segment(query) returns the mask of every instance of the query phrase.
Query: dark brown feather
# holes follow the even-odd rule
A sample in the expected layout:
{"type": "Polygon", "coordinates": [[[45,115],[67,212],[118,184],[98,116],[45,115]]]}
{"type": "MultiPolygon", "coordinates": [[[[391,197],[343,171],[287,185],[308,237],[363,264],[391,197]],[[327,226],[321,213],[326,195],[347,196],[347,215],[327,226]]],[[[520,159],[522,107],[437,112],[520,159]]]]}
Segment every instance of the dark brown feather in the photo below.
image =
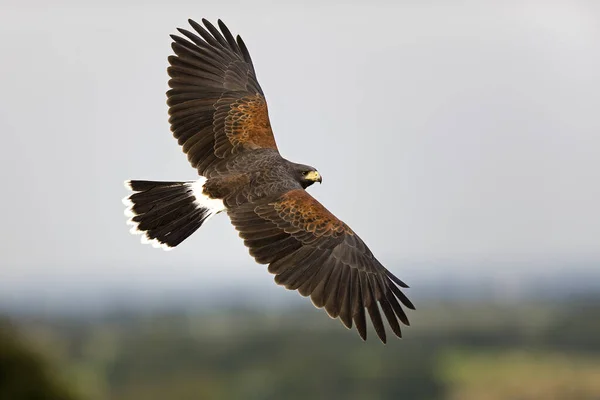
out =
{"type": "Polygon", "coordinates": [[[361,287],[360,278],[360,273],[357,273],[354,280],[354,284],[353,299],[354,297],[352,312],[352,317],[357,330],[360,336],[365,341],[367,337],[366,325],[365,310],[365,306],[363,300],[363,295],[361,287]]]}
{"type": "Polygon", "coordinates": [[[363,295],[366,299],[365,304],[369,314],[377,335],[383,343],[386,343],[386,333],[376,299],[375,298],[371,285],[371,281],[366,273],[360,275],[361,283],[361,288],[363,291],[363,295]]]}
{"type": "Polygon", "coordinates": [[[346,284],[343,288],[343,292],[341,294],[343,299],[339,315],[339,317],[343,324],[349,329],[351,329],[353,324],[352,321],[352,298],[353,282],[355,269],[346,268],[345,271],[347,271],[347,279],[342,278],[346,284]]]}
{"type": "Polygon", "coordinates": [[[231,49],[236,53],[242,56],[242,60],[243,58],[243,54],[233,36],[225,24],[219,19],[217,22],[220,29],[228,43],[231,49]]]}

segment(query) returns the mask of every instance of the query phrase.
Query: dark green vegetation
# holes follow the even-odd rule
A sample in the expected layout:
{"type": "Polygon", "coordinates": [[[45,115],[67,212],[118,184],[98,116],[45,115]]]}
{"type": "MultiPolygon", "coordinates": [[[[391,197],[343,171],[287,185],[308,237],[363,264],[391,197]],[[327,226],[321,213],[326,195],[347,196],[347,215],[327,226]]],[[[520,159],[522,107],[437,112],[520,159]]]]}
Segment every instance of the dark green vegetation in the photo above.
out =
{"type": "MultiPolygon", "coordinates": [[[[463,400],[528,399],[600,399],[600,301],[582,301],[565,304],[518,304],[501,306],[463,303],[421,305],[417,313],[411,313],[413,327],[405,329],[405,338],[382,345],[370,330],[368,343],[362,342],[354,331],[348,331],[338,322],[328,320],[322,312],[305,309],[265,314],[244,310],[222,310],[209,313],[175,313],[155,315],[123,314],[91,319],[18,320],[20,330],[31,346],[44,352],[47,358],[55,363],[61,379],[68,382],[81,399],[145,399],[297,399],[320,398],[369,399],[458,399],[463,400]]],[[[10,397],[16,400],[36,397],[10,397]]],[[[28,374],[28,379],[38,379],[28,374]]]]}
{"type": "Polygon", "coordinates": [[[76,399],[50,367],[41,355],[31,349],[19,339],[16,330],[6,321],[0,320],[0,400],[72,400],[76,399]]]}

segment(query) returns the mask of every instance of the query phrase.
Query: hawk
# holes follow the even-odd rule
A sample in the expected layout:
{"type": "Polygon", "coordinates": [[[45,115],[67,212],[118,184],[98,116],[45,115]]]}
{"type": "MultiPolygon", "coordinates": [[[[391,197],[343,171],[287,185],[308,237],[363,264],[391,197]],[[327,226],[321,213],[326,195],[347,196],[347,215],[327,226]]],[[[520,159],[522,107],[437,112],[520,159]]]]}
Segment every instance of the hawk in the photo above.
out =
{"type": "Polygon", "coordinates": [[[182,36],[171,35],[173,55],[168,58],[169,90],[167,94],[172,133],[200,176],[199,180],[186,182],[126,181],[126,187],[134,193],[125,198],[132,233],[142,235],[142,241],[167,250],[179,245],[213,215],[225,212],[248,248],[251,256],[260,264],[266,264],[276,283],[310,298],[317,308],[324,308],[331,318],[338,318],[350,330],[354,325],[363,341],[367,338],[366,317],[367,312],[380,341],[386,342],[384,317],[395,336],[401,337],[400,322],[408,326],[409,322],[403,307],[414,309],[413,305],[400,289],[409,287],[381,264],[357,234],[310,195],[306,189],[316,182],[323,182],[320,173],[313,167],[292,162],[282,157],[278,150],[269,119],[266,100],[258,81],[248,49],[240,36],[234,37],[222,21],[218,20],[218,28],[203,18],[203,26],[192,20],[188,20],[194,32],[178,28],[182,36]]]}

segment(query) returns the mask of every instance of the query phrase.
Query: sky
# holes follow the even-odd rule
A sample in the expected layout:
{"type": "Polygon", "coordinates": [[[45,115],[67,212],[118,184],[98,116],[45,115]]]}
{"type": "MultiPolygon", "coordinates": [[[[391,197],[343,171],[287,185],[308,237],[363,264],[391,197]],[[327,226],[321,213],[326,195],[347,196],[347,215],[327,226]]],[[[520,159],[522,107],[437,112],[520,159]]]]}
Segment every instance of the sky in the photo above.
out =
{"type": "Polygon", "coordinates": [[[145,290],[158,294],[194,287],[225,293],[247,284],[268,291],[277,290],[265,266],[255,265],[225,215],[215,217],[175,250],[168,253],[142,244],[127,232],[122,202],[125,179],[192,180],[197,176],[169,132],[166,101],[167,56],[171,54],[169,35],[191,18],[223,19],[234,34],[241,34],[249,48],[269,106],[270,117],[280,151],[288,159],[318,167],[324,182],[308,191],[357,232],[384,264],[414,287],[425,281],[473,274],[516,281],[526,274],[544,274],[572,268],[595,271],[600,264],[600,6],[594,1],[487,1],[307,2],[292,4],[277,2],[123,1],[83,2],[56,0],[49,9],[46,2],[5,0],[0,5],[0,96],[2,240],[0,244],[0,302],[36,296],[40,299],[145,290]]]}

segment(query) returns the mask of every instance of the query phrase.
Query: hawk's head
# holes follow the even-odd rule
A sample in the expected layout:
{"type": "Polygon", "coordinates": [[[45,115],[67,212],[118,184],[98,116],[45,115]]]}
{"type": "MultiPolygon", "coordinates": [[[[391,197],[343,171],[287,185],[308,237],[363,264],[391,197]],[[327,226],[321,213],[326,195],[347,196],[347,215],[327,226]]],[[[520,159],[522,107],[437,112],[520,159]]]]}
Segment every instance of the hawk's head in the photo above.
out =
{"type": "Polygon", "coordinates": [[[322,183],[322,178],[319,172],[313,167],[307,165],[297,164],[293,163],[293,168],[294,176],[304,189],[305,189],[316,182],[322,183]]]}

